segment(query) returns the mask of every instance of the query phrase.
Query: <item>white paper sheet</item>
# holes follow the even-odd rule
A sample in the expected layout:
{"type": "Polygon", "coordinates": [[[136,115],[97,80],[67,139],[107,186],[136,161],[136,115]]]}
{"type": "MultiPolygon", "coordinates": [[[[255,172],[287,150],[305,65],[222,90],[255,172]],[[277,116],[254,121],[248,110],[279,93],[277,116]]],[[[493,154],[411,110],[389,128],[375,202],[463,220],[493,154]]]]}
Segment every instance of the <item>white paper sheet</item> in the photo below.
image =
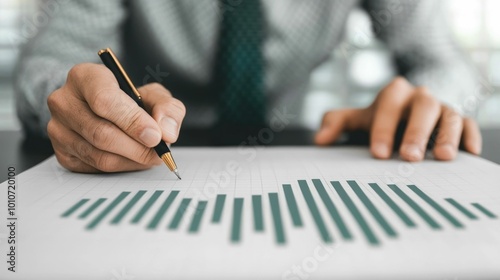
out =
{"type": "Polygon", "coordinates": [[[53,157],[16,177],[16,202],[14,216],[8,216],[8,182],[1,183],[0,200],[0,248],[4,261],[0,268],[0,279],[227,279],[246,278],[285,279],[356,279],[360,278],[381,279],[431,278],[436,279],[461,279],[500,278],[500,166],[462,152],[453,162],[426,161],[419,163],[408,163],[396,159],[383,161],[372,159],[365,148],[246,148],[174,148],[173,152],[183,179],[179,181],[164,165],[146,171],[115,174],[76,174],[63,169],[53,157]],[[332,243],[325,242],[297,180],[305,180],[332,243]],[[312,179],[319,179],[352,238],[345,239],[339,226],[334,220],[314,184],[312,179]],[[8,217],[16,217],[15,273],[8,271],[9,247],[8,217]],[[362,225],[330,182],[338,181],[377,241],[371,242],[362,225]],[[290,184],[303,227],[295,226],[284,191],[283,184],[290,184]],[[284,242],[279,243],[269,193],[277,193],[279,216],[282,223],[284,242]],[[243,198],[240,235],[238,243],[233,240],[235,198],[243,198]],[[435,228],[387,184],[394,184],[440,227],[435,228]],[[415,226],[411,227],[368,183],[376,183],[415,226]],[[177,190],[177,195],[154,229],[147,229],[167,198],[177,190]],[[192,199],[176,229],[168,229],[184,197],[192,199]],[[263,231],[255,231],[253,199],[260,195],[263,231]],[[207,201],[197,232],[189,232],[199,201],[207,201]],[[130,223],[156,191],[163,191],[138,223],[130,223]],[[217,195],[226,194],[220,223],[212,223],[217,195]],[[87,228],[123,192],[130,192],[92,229],[87,228]],[[118,223],[111,223],[141,190],[145,191],[118,223]],[[379,216],[359,197],[347,180],[356,182],[379,216]],[[438,210],[406,185],[414,185],[439,206],[438,210]],[[107,199],[85,218],[78,218],[101,197],[107,199]],[[61,216],[82,199],[89,199],[82,206],[66,217],[61,216]],[[451,197],[477,219],[472,219],[447,200],[451,197]],[[470,203],[479,203],[496,217],[490,217],[470,203]],[[449,214],[452,220],[442,214],[440,210],[449,214]]]}

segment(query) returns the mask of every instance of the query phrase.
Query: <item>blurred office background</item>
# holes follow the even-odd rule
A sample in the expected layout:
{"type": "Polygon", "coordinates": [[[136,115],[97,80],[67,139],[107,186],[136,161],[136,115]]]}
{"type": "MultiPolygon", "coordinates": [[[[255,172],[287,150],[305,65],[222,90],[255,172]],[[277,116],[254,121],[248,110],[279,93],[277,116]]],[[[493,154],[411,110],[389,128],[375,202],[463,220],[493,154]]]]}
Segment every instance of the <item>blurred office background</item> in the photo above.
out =
{"type": "MultiPolygon", "coordinates": [[[[389,56],[382,44],[375,39],[371,31],[370,20],[362,10],[354,10],[350,16],[344,41],[339,48],[332,53],[331,58],[312,73],[309,86],[310,96],[304,106],[310,111],[305,121],[313,127],[317,127],[322,112],[330,108],[346,106],[367,106],[377,93],[394,75],[389,56]],[[367,69],[366,65],[375,65],[367,69]]],[[[500,0],[447,0],[446,17],[457,40],[473,62],[476,69],[492,93],[479,109],[477,117],[482,127],[500,126],[500,19],[498,15],[500,0]]],[[[0,130],[15,130],[20,128],[15,115],[12,81],[13,71],[20,48],[25,39],[21,34],[21,29],[37,23],[44,25],[44,12],[40,9],[47,3],[43,0],[0,0],[0,130]]],[[[37,29],[44,26],[34,26],[37,29]]]]}

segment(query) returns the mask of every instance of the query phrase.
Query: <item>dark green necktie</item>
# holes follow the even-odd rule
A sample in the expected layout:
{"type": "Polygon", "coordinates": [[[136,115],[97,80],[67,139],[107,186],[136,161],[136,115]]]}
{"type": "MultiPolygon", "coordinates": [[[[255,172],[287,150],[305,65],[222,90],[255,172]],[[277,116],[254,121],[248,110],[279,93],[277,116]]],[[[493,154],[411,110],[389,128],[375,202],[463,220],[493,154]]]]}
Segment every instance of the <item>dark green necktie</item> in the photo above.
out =
{"type": "Polygon", "coordinates": [[[262,48],[264,37],[264,28],[262,5],[260,0],[240,0],[237,5],[233,5],[235,1],[220,0],[222,9],[229,7],[222,14],[218,53],[215,62],[215,81],[219,96],[218,111],[218,126],[246,126],[255,127],[265,125],[264,67],[262,48]]]}

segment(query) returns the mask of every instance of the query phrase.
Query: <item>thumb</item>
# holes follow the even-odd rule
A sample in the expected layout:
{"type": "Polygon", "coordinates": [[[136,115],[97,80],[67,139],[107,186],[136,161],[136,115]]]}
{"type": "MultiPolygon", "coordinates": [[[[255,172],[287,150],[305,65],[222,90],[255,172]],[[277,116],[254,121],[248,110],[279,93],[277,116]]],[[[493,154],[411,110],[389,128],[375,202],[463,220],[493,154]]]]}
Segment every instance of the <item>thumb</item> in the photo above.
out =
{"type": "Polygon", "coordinates": [[[162,139],[168,143],[173,143],[177,140],[182,122],[184,118],[186,111],[184,104],[177,99],[173,98],[170,92],[160,84],[156,83],[148,84],[138,89],[144,102],[146,108],[154,119],[159,125],[162,131],[162,139]]]}

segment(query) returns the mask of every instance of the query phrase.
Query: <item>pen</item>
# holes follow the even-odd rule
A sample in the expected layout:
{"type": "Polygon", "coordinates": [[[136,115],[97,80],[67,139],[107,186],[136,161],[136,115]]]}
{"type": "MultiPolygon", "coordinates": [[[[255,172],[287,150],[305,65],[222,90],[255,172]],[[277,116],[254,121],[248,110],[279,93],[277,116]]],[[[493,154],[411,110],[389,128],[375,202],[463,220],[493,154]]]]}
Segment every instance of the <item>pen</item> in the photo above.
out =
{"type": "MultiPolygon", "coordinates": [[[[99,50],[98,54],[106,67],[111,70],[118,82],[121,89],[138,104],[141,108],[145,110],[144,105],[142,101],[142,97],[133,84],[115,55],[110,48],[99,50]]],[[[162,140],[154,149],[158,155],[168,167],[180,180],[181,178],[178,172],[176,164],[173,158],[170,150],[166,143],[162,140]]]]}

